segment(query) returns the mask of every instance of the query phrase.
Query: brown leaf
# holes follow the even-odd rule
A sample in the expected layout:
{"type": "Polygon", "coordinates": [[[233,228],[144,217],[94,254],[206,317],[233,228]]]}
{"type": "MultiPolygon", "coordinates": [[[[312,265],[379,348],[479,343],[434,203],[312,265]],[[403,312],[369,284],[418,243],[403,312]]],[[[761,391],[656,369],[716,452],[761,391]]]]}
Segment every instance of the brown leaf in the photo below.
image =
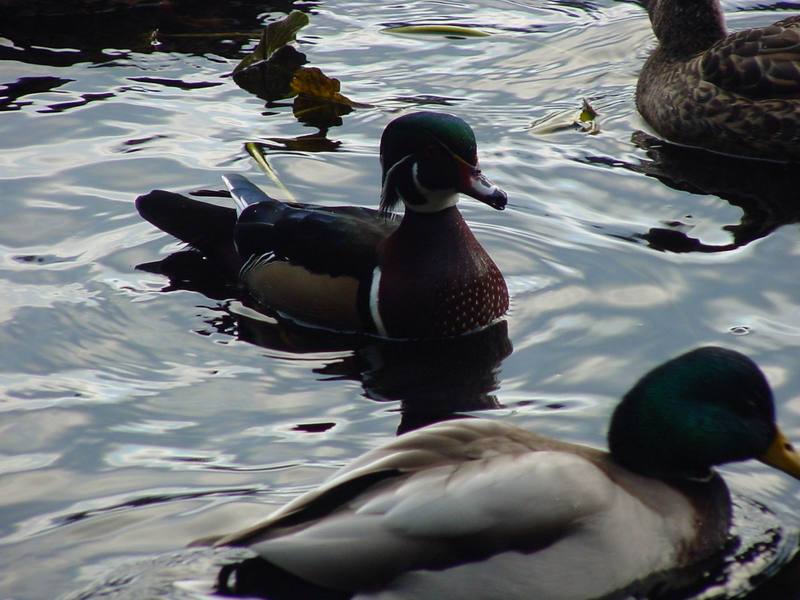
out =
{"type": "Polygon", "coordinates": [[[337,104],[353,108],[369,108],[371,105],[354,101],[340,93],[341,84],[340,80],[326,76],[321,70],[315,67],[304,67],[297,70],[290,86],[299,96],[303,96],[309,99],[315,99],[319,101],[337,104]]]}
{"type": "Polygon", "coordinates": [[[283,46],[273,53],[269,59],[256,62],[245,68],[234,73],[233,77],[235,82],[242,88],[266,100],[271,101],[292,97],[296,94],[291,87],[291,82],[297,69],[307,62],[305,54],[298,52],[293,46],[283,46]]]}
{"type": "Polygon", "coordinates": [[[260,61],[269,59],[276,50],[295,40],[297,31],[309,23],[309,16],[299,10],[294,10],[283,19],[268,24],[262,33],[261,40],[253,52],[242,60],[233,71],[234,75],[260,61]]]}

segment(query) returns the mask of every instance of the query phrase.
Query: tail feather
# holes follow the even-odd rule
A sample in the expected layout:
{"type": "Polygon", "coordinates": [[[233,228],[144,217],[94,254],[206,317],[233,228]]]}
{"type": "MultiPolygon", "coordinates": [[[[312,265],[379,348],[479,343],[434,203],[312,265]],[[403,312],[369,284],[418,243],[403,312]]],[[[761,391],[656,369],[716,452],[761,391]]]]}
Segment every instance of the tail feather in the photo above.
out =
{"type": "Polygon", "coordinates": [[[272,198],[245,177],[238,174],[226,174],[221,177],[228,188],[236,205],[237,214],[240,215],[249,206],[261,202],[279,202],[272,198]]]}
{"type": "Polygon", "coordinates": [[[234,232],[237,219],[236,211],[231,208],[223,207],[196,200],[177,194],[161,190],[155,190],[137,198],[135,204],[138,211],[143,218],[165,232],[188,244],[202,253],[210,259],[222,264],[226,269],[238,270],[242,264],[236,252],[234,244],[234,232]]]}

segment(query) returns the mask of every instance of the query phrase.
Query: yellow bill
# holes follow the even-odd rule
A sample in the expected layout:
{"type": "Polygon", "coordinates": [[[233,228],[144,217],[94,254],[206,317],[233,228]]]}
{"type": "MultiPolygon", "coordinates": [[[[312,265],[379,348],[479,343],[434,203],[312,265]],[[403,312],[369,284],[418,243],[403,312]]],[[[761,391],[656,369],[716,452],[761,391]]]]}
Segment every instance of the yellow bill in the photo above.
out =
{"type": "Polygon", "coordinates": [[[800,455],[791,443],[781,431],[780,429],[776,428],[776,432],[772,442],[767,451],[757,459],[762,462],[793,476],[800,480],[800,455]]]}

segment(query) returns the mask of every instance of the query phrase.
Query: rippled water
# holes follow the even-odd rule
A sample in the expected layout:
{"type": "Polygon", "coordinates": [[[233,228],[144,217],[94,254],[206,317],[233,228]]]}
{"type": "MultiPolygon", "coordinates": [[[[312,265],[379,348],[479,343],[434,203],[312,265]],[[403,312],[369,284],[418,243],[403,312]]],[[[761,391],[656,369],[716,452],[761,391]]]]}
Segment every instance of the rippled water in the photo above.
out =
{"type": "MultiPolygon", "coordinates": [[[[194,538],[241,528],[318,483],[340,465],[401,431],[458,411],[479,410],[555,437],[602,446],[610,409],[637,377],[655,364],[699,344],[720,344],[745,352],[762,365],[776,390],[779,418],[788,436],[800,441],[800,308],[796,269],[800,208],[782,167],[753,168],[648,144],[632,102],[636,75],[653,42],[645,11],[635,3],[606,0],[495,2],[305,2],[312,23],[298,37],[310,64],[341,80],[343,94],[374,107],[355,110],[325,131],[297,121],[288,102],[269,105],[238,88],[228,75],[263,23],[286,14],[288,2],[257,8],[232,2],[225,13],[169,14],[155,10],[133,17],[0,25],[0,249],[2,367],[0,371],[0,596],[23,599],[49,598],[83,589],[134,596],[199,597],[209,592],[215,557],[182,550],[194,538]],[[295,198],[374,206],[378,189],[377,141],[384,125],[397,113],[418,106],[443,108],[467,119],[477,132],[484,172],[509,193],[510,207],[502,213],[465,200],[462,211],[509,281],[513,296],[508,323],[471,342],[421,348],[309,332],[256,316],[224,287],[173,285],[163,275],[136,268],[180,250],[180,246],[136,215],[132,199],[154,188],[182,191],[221,188],[220,173],[241,171],[280,196],[243,150],[244,141],[268,143],[270,162],[295,198]],[[576,113],[585,97],[599,113],[597,136],[570,130],[541,134],[532,125],[550,116],[576,113]],[[386,34],[383,27],[405,23],[466,25],[492,34],[478,38],[386,34]],[[160,45],[153,46],[149,33],[158,26],[160,45]]],[[[770,509],[788,533],[797,529],[798,483],[752,462],[723,468],[732,490],[770,509]]],[[[732,29],[767,24],[800,9],[794,2],[724,2],[732,29]]]]}

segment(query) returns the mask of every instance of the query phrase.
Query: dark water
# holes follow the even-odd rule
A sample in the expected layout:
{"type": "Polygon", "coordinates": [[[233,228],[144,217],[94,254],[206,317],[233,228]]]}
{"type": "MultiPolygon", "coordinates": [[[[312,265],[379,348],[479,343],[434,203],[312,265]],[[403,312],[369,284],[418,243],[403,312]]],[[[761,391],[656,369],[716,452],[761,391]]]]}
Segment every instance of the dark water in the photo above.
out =
{"type": "MultiPolygon", "coordinates": [[[[290,101],[270,105],[238,88],[228,75],[263,23],[283,15],[292,5],[231,3],[224,9],[150,9],[129,14],[0,24],[0,249],[2,367],[0,374],[0,598],[54,598],[82,589],[134,597],[204,597],[219,557],[182,549],[195,538],[240,528],[315,485],[344,463],[405,429],[461,411],[480,411],[562,439],[603,446],[607,418],[617,399],[647,368],[694,346],[716,343],[746,352],[764,368],[776,391],[780,424],[791,438],[800,441],[800,304],[797,279],[799,203],[784,166],[759,168],[658,146],[636,131],[644,127],[632,104],[636,74],[653,41],[644,9],[631,2],[494,1],[488,2],[317,2],[297,5],[312,14],[298,44],[313,65],[342,80],[342,93],[373,107],[358,109],[323,131],[296,119],[290,101]],[[508,279],[513,298],[508,324],[452,345],[411,348],[284,327],[251,312],[227,287],[171,285],[165,276],[135,268],[179,251],[179,245],[137,217],[132,199],[154,188],[184,191],[221,188],[220,173],[243,172],[278,196],[283,195],[245,153],[244,142],[263,142],[284,186],[298,199],[375,206],[378,188],[377,140],[384,125],[399,112],[420,106],[451,111],[470,121],[477,133],[484,172],[509,193],[511,205],[502,213],[465,200],[461,209],[508,279]],[[584,97],[599,111],[597,136],[571,130],[543,133],[532,125],[550,116],[576,114],[584,97]],[[386,34],[384,26],[403,24],[463,24],[492,34],[474,38],[386,34]]],[[[800,484],[750,461],[722,469],[733,490],[773,512],[741,536],[757,541],[775,519],[787,536],[753,565],[756,570],[792,553],[800,484]]],[[[763,25],[800,10],[793,2],[723,2],[732,29],[763,25]]]]}

